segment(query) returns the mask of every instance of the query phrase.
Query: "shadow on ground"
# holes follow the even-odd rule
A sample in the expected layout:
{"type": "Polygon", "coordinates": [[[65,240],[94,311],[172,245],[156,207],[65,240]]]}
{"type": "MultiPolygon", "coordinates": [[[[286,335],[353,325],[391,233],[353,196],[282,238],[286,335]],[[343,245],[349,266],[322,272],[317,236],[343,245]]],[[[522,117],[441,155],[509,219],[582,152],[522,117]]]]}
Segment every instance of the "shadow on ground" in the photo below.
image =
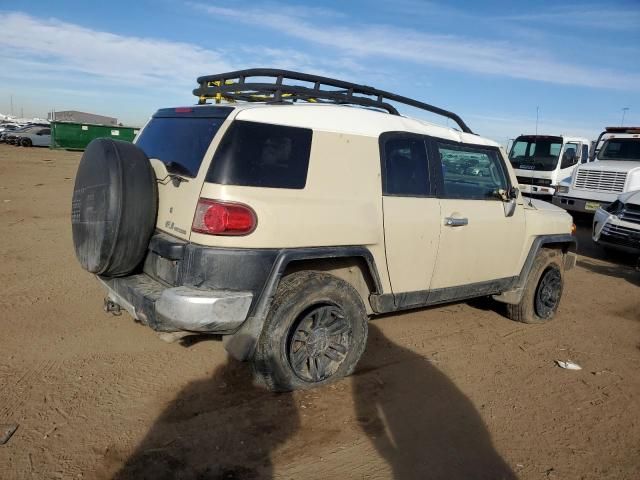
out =
{"type": "Polygon", "coordinates": [[[171,479],[194,480],[236,480],[272,478],[271,452],[282,444],[299,426],[299,417],[292,394],[274,394],[252,386],[249,366],[229,358],[226,364],[218,368],[209,379],[193,382],[183,389],[159,417],[137,449],[114,478],[120,480],[167,480],[171,479]]]}
{"type": "MultiPolygon", "coordinates": [[[[305,420],[314,431],[329,428],[343,429],[354,414],[363,433],[374,446],[378,456],[388,464],[395,479],[512,479],[516,477],[493,447],[490,436],[478,413],[466,396],[433,365],[420,356],[389,341],[375,325],[371,324],[367,351],[351,381],[353,386],[353,399],[348,394],[327,388],[316,391],[332,405],[337,400],[334,414],[305,420]]],[[[160,416],[139,446],[116,475],[115,479],[269,479],[274,477],[272,458],[273,451],[288,442],[301,425],[294,394],[272,394],[252,386],[248,365],[230,360],[206,380],[194,382],[184,389],[160,416]]],[[[327,445],[326,439],[308,435],[299,447],[303,451],[329,452],[340,445],[327,445]]],[[[351,460],[350,465],[380,464],[379,458],[359,458],[351,460]]],[[[309,478],[325,478],[322,471],[315,471],[309,478]]],[[[355,455],[367,455],[370,449],[356,450],[355,455]]],[[[346,467],[341,478],[349,478],[351,471],[346,467]]],[[[340,465],[332,467],[333,472],[340,471],[340,465]]],[[[295,469],[304,471],[304,465],[295,469]]]]}
{"type": "Polygon", "coordinates": [[[633,285],[640,286],[640,271],[633,267],[622,265],[597,263],[590,260],[582,260],[578,260],[577,265],[598,274],[624,279],[633,285]]]}
{"type": "Polygon", "coordinates": [[[369,345],[359,368],[353,378],[356,415],[359,423],[380,455],[391,466],[395,480],[416,479],[516,479],[515,475],[493,447],[490,435],[477,411],[469,400],[450,380],[425,358],[395,344],[386,338],[375,325],[370,325],[369,345]]]}

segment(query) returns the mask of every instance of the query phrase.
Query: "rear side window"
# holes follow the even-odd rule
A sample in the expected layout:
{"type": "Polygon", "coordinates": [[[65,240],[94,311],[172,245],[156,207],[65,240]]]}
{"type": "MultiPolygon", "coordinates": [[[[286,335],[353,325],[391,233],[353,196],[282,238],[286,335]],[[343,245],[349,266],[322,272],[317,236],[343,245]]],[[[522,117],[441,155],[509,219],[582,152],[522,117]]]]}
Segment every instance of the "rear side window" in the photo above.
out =
{"type": "Polygon", "coordinates": [[[430,189],[426,148],[424,140],[416,137],[395,137],[384,140],[383,155],[383,194],[388,195],[423,197],[429,195],[430,189]]]}
{"type": "Polygon", "coordinates": [[[143,130],[136,141],[136,145],[144,151],[148,157],[158,159],[165,164],[169,172],[192,177],[196,176],[206,152],[214,136],[225,119],[221,118],[191,117],[154,117],[143,130]]]}
{"type": "Polygon", "coordinates": [[[303,189],[306,183],[312,139],[312,129],[301,128],[237,120],[230,127],[217,149],[205,181],[219,184],[257,187],[303,189]]]}
{"type": "Polygon", "coordinates": [[[445,198],[474,199],[498,199],[498,190],[507,190],[509,186],[506,173],[497,151],[463,145],[454,145],[447,143],[438,143],[437,145],[440,157],[443,181],[443,191],[441,196],[445,198]]]}

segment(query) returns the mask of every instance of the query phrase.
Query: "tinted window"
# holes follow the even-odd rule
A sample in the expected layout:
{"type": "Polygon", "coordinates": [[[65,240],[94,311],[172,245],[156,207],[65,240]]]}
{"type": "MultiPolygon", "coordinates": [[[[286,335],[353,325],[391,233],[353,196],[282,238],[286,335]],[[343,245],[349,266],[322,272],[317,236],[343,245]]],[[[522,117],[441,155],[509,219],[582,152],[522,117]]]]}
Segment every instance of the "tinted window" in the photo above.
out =
{"type": "Polygon", "coordinates": [[[579,150],[579,144],[575,143],[567,143],[564,150],[561,163],[561,168],[567,168],[572,166],[578,163],[580,153],[579,150]]]}
{"type": "Polygon", "coordinates": [[[427,196],[430,190],[426,150],[424,141],[418,138],[390,138],[384,142],[383,169],[383,193],[387,195],[416,196],[427,196]]]}
{"type": "Polygon", "coordinates": [[[589,160],[589,149],[588,145],[584,144],[582,146],[582,150],[581,163],[587,163],[589,160]]]}
{"type": "Polygon", "coordinates": [[[191,177],[196,177],[204,155],[216,133],[224,120],[219,118],[165,117],[154,117],[141,133],[135,144],[144,151],[149,158],[155,158],[161,161],[167,166],[167,171],[191,177]]]}
{"type": "Polygon", "coordinates": [[[558,137],[519,137],[514,143],[510,152],[509,158],[514,168],[532,170],[551,171],[556,168],[562,145],[562,138],[558,137]]]}
{"type": "Polygon", "coordinates": [[[611,139],[606,142],[598,154],[598,160],[640,160],[640,139],[624,138],[618,139],[611,139]]]}
{"type": "Polygon", "coordinates": [[[205,181],[221,184],[260,187],[303,189],[306,183],[312,136],[312,130],[308,129],[244,121],[235,121],[230,127],[216,151],[212,164],[205,181]]]}
{"type": "Polygon", "coordinates": [[[442,197],[446,198],[483,199],[499,198],[498,191],[509,189],[505,170],[496,151],[466,146],[461,146],[444,143],[438,143],[443,179],[444,183],[442,197]]]}

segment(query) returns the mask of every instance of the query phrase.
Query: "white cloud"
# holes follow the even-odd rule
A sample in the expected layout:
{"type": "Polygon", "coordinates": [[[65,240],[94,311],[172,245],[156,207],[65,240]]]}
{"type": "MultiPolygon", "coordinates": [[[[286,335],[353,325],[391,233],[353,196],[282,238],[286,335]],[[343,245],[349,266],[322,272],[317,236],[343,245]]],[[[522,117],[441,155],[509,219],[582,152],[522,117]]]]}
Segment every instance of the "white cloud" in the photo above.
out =
{"type": "Polygon", "coordinates": [[[57,75],[63,74],[70,80],[79,74],[122,84],[154,86],[176,84],[194,86],[196,77],[206,72],[224,71],[233,69],[220,52],[203,48],[190,44],[157,39],[118,35],[106,32],[93,30],[53,19],[42,20],[20,13],[0,13],[0,23],[2,30],[0,37],[0,61],[6,74],[8,65],[18,66],[22,77],[33,75],[35,80],[47,81],[46,73],[57,75]]]}
{"type": "Polygon", "coordinates": [[[384,25],[354,25],[348,28],[340,26],[320,24],[297,17],[256,9],[238,9],[190,3],[194,7],[217,17],[225,17],[243,23],[270,29],[310,43],[332,48],[332,52],[337,52],[356,58],[403,60],[418,64],[428,64],[463,71],[569,85],[627,90],[635,90],[640,82],[640,74],[614,71],[592,67],[573,65],[565,61],[556,60],[549,54],[506,42],[495,42],[449,35],[429,35],[415,30],[395,28],[384,25]]]}
{"type": "Polygon", "coordinates": [[[593,5],[589,6],[581,5],[559,5],[561,6],[550,7],[531,13],[526,13],[504,16],[499,18],[506,21],[514,20],[529,25],[543,23],[568,27],[584,27],[602,30],[633,30],[638,31],[640,27],[640,10],[636,5],[604,6],[593,5]]]}

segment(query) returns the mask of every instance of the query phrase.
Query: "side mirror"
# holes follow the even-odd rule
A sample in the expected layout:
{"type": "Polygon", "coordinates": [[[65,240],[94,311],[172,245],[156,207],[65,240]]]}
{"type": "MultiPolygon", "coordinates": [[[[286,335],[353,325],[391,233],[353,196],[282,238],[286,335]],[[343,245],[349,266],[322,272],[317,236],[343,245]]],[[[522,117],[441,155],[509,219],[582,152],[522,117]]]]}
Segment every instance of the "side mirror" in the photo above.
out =
{"type": "Polygon", "coordinates": [[[513,186],[507,190],[501,189],[497,190],[497,194],[503,202],[510,202],[513,200],[517,199],[519,192],[518,188],[513,186]]]}

